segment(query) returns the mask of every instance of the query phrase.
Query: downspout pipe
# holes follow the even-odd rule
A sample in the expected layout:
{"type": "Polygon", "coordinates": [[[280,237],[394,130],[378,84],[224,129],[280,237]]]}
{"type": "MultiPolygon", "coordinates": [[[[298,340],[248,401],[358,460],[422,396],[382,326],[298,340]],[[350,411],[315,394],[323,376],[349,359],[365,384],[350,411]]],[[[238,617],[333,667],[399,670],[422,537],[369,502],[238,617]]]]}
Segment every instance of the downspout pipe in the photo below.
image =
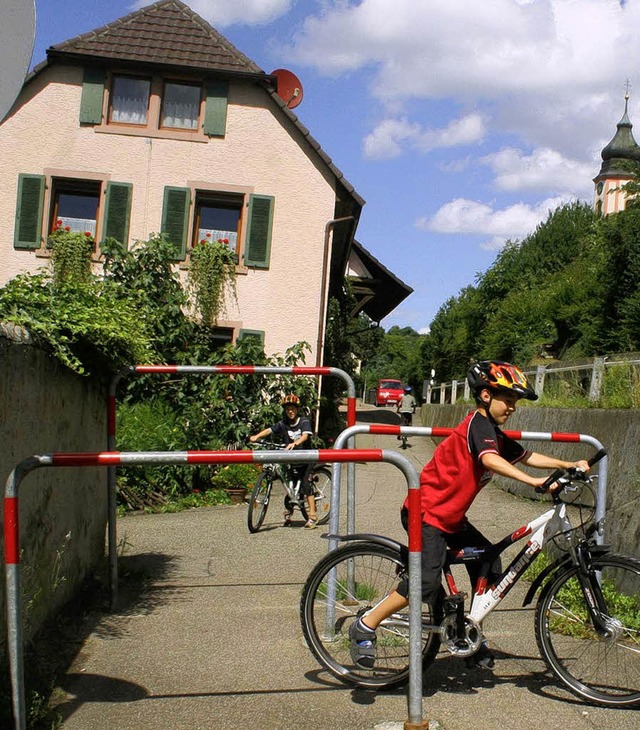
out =
{"type": "Polygon", "coordinates": [[[322,363],[324,350],[324,337],[325,333],[329,282],[329,272],[330,252],[333,248],[330,244],[330,236],[333,228],[340,223],[351,221],[355,224],[356,220],[355,216],[347,216],[334,219],[328,221],[325,226],[323,254],[322,279],[321,297],[319,311],[318,335],[316,349],[316,365],[321,367],[322,363]]]}

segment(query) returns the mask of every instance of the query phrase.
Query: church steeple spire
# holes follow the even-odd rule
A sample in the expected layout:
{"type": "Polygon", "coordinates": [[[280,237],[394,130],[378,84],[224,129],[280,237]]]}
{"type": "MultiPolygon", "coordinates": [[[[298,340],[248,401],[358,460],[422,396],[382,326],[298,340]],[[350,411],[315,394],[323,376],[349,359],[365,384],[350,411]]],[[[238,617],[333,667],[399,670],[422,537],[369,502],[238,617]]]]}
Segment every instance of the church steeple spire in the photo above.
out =
{"type": "Polygon", "coordinates": [[[599,174],[594,180],[595,186],[595,199],[594,206],[597,212],[605,215],[623,210],[626,204],[626,196],[621,186],[635,178],[630,163],[640,163],[640,148],[633,136],[632,127],[628,112],[629,94],[629,82],[627,79],[624,100],[624,114],[618,123],[614,138],[601,150],[602,163],[599,174]]]}
{"type": "Polygon", "coordinates": [[[601,156],[604,161],[600,173],[608,172],[608,168],[615,164],[618,160],[631,160],[640,161],[640,148],[634,138],[632,131],[632,124],[628,115],[628,102],[630,97],[627,89],[624,97],[625,101],[624,113],[620,121],[617,125],[617,129],[613,139],[602,149],[601,156]]]}

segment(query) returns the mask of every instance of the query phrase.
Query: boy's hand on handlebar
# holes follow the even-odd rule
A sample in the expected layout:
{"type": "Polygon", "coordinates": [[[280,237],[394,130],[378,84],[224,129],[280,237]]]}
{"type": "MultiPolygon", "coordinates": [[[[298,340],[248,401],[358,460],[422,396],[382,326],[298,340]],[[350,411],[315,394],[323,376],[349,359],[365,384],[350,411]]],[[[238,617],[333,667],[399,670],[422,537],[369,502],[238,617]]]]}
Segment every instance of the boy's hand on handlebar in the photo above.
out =
{"type": "Polygon", "coordinates": [[[570,468],[583,472],[589,472],[591,468],[589,464],[586,460],[580,460],[573,463],[570,468]]]}
{"type": "Polygon", "coordinates": [[[550,485],[545,485],[549,477],[542,477],[538,478],[535,478],[535,483],[531,486],[534,486],[536,492],[541,493],[552,492],[556,491],[562,487],[562,484],[557,481],[552,482],[550,485]]]}
{"type": "Polygon", "coordinates": [[[285,446],[285,450],[292,450],[294,449],[296,445],[295,442],[290,442],[285,446]]]}

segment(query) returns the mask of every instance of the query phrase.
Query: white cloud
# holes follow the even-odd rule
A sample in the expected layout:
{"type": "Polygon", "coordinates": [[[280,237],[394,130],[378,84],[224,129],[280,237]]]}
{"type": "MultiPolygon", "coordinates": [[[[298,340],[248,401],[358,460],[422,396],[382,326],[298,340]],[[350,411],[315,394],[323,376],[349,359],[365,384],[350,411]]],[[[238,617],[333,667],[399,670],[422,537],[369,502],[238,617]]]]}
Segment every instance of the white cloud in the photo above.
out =
{"type": "Polygon", "coordinates": [[[411,123],[406,119],[385,119],[364,139],[363,148],[365,156],[372,159],[388,159],[399,156],[405,146],[424,154],[436,148],[453,147],[478,143],[482,141],[486,135],[485,123],[481,115],[474,113],[452,121],[445,127],[441,129],[425,129],[417,123],[411,123]]]}
{"type": "MultiPolygon", "coordinates": [[[[532,232],[538,224],[547,218],[550,211],[568,201],[564,198],[556,197],[547,199],[534,206],[524,203],[520,203],[496,210],[488,204],[463,198],[457,198],[444,205],[430,218],[421,218],[416,223],[417,228],[442,233],[488,235],[496,237],[494,243],[511,238],[521,238],[532,232]]],[[[492,247],[490,243],[484,247],[492,247]]]]}
{"type": "MultiPolygon", "coordinates": [[[[314,67],[321,73],[338,76],[366,68],[371,93],[382,106],[404,104],[406,113],[413,99],[451,99],[482,114],[491,120],[491,133],[510,133],[530,147],[556,149],[582,164],[595,161],[612,128],[611,109],[622,108],[622,86],[624,78],[640,66],[640,0],[536,0],[450,0],[444,4],[426,0],[364,0],[324,0],[317,15],[307,17],[295,36],[288,59],[314,67]]],[[[373,158],[379,145],[381,157],[397,155],[399,149],[417,144],[423,124],[409,115],[403,122],[405,136],[395,136],[383,121],[368,137],[364,147],[373,158]]],[[[427,148],[433,143],[428,135],[423,139],[427,148]]]]}
{"type": "MultiPolygon", "coordinates": [[[[185,0],[187,4],[199,15],[218,29],[236,23],[242,23],[250,25],[266,24],[283,15],[289,10],[295,0],[185,0]]],[[[140,8],[149,4],[149,0],[136,0],[133,7],[140,8]]]]}
{"type": "Polygon", "coordinates": [[[631,27],[639,15],[638,0],[628,0],[623,8],[617,0],[540,0],[524,4],[515,0],[492,0],[482,3],[472,0],[451,0],[445,4],[427,0],[363,0],[357,4],[335,0],[322,4],[321,14],[307,18],[295,40],[294,51],[298,59],[329,73],[356,69],[366,64],[374,64],[379,68],[374,86],[379,97],[439,96],[469,92],[495,98],[506,92],[552,88],[565,91],[602,78],[615,68],[618,61],[638,59],[638,49],[627,45],[619,48],[620,40],[630,41],[640,31],[631,27]]]}
{"type": "Polygon", "coordinates": [[[595,171],[592,165],[567,158],[557,151],[549,148],[540,148],[527,155],[520,150],[509,147],[488,155],[479,160],[492,169],[495,175],[494,185],[499,189],[509,191],[530,190],[547,191],[551,190],[572,194],[580,193],[588,196],[592,191],[591,179],[595,171]]]}

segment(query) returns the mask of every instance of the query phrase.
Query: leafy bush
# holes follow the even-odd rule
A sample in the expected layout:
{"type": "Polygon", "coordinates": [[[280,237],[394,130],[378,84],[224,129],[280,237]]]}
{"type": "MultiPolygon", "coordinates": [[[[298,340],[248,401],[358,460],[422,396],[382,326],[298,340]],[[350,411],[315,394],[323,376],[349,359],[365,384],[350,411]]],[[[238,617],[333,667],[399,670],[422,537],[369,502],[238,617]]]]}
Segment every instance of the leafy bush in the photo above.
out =
{"type": "Polygon", "coordinates": [[[246,463],[248,464],[231,464],[223,466],[217,470],[211,481],[213,487],[217,489],[229,489],[244,488],[251,489],[255,483],[261,471],[260,466],[256,464],[246,463]]]}
{"type": "Polygon", "coordinates": [[[25,327],[39,344],[53,353],[60,361],[78,374],[84,375],[108,372],[114,373],[131,362],[143,361],[152,356],[147,329],[131,301],[116,293],[110,283],[92,279],[88,282],[68,280],[54,285],[50,273],[44,272],[36,274],[23,274],[12,279],[0,291],[0,319],[25,327]]]}

